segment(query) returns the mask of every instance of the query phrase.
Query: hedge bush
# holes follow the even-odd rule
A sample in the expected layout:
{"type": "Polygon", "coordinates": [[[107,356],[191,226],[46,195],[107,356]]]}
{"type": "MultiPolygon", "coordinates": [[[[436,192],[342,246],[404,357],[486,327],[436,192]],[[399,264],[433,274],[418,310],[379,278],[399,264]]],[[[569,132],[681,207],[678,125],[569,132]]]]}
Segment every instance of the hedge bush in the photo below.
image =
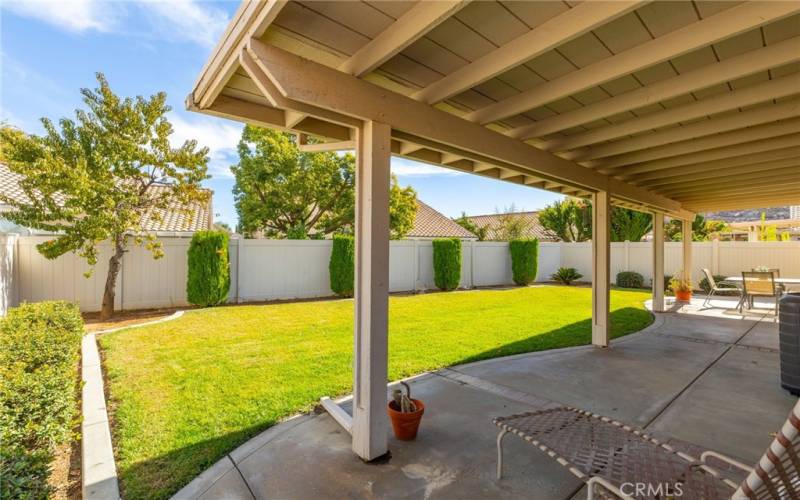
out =
{"type": "Polygon", "coordinates": [[[187,299],[190,303],[203,307],[214,306],[226,302],[230,286],[230,275],[228,249],[229,238],[227,233],[220,231],[198,231],[193,236],[188,251],[187,299]]]}
{"type": "Polygon", "coordinates": [[[433,239],[433,253],[434,283],[439,289],[447,291],[452,290],[458,287],[461,275],[462,255],[461,240],[455,238],[433,239]]]}
{"type": "Polygon", "coordinates": [[[52,493],[48,481],[53,454],[56,447],[70,440],[77,417],[78,364],[84,324],[76,305],[65,302],[41,302],[10,309],[0,324],[0,438],[0,476],[2,480],[2,498],[46,498],[52,493]]]}
{"type": "Polygon", "coordinates": [[[518,239],[509,242],[509,250],[511,255],[512,265],[512,273],[513,281],[518,285],[525,286],[535,281],[538,269],[538,247],[539,243],[537,239],[518,239]]]}
{"type": "Polygon", "coordinates": [[[329,263],[329,273],[331,290],[337,295],[345,297],[352,297],[354,290],[354,263],[355,247],[354,238],[350,235],[336,234],[333,238],[333,243],[331,255],[329,263]]]}
{"type": "Polygon", "coordinates": [[[617,274],[616,279],[616,286],[624,288],[644,288],[644,277],[639,273],[631,271],[624,271],[617,274]]]}

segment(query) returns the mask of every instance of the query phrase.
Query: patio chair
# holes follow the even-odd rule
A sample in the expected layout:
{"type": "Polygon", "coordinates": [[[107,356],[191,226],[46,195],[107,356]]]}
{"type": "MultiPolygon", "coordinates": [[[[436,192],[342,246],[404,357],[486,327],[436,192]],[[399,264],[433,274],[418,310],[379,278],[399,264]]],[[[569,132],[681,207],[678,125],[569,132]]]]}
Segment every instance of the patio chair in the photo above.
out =
{"type": "Polygon", "coordinates": [[[570,407],[561,407],[496,418],[492,422],[501,429],[497,439],[497,478],[502,479],[502,439],[509,432],[515,434],[547,454],[588,485],[588,499],[601,498],[667,498],[671,496],[684,499],[752,499],[757,500],[800,499],[800,400],[798,400],[785,423],[759,462],[752,468],[718,453],[707,451],[697,459],[655,439],[644,432],[608,418],[570,407]],[[723,472],[708,464],[712,459],[731,470],[738,470],[748,475],[741,482],[733,481],[729,472],[723,472]],[[635,491],[635,484],[644,484],[661,489],[643,494],[635,491]]]}
{"type": "Polygon", "coordinates": [[[741,292],[736,283],[729,281],[724,281],[716,282],[712,273],[707,268],[703,268],[702,271],[710,287],[710,290],[703,304],[705,308],[715,293],[736,291],[741,298],[741,292]]]}
{"type": "MultiPolygon", "coordinates": [[[[775,279],[780,279],[780,268],[767,268],[765,272],[769,272],[773,274],[775,279]]],[[[782,294],[785,292],[785,287],[782,283],[777,283],[776,286],[782,294]]],[[[760,271],[764,271],[763,267],[761,270],[754,268],[750,271],[756,272],[760,271]]]]}
{"type": "Polygon", "coordinates": [[[753,307],[754,297],[774,297],[775,310],[777,314],[779,301],[782,291],[775,283],[775,274],[769,271],[765,272],[742,272],[743,299],[740,303],[740,311],[742,311],[746,301],[749,309],[753,307]]]}

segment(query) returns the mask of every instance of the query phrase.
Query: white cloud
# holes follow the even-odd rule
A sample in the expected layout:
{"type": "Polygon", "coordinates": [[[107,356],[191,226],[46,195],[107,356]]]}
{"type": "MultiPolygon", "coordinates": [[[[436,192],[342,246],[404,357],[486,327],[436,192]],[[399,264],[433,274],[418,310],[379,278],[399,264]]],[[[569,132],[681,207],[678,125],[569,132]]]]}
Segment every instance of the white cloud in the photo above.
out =
{"type": "Polygon", "coordinates": [[[67,31],[79,33],[92,30],[103,32],[110,31],[118,20],[119,4],[97,0],[63,0],[59,1],[47,0],[4,0],[3,6],[15,14],[36,19],[58,27],[67,31]]]}
{"type": "Polygon", "coordinates": [[[220,9],[204,5],[195,0],[172,0],[170,1],[146,1],[141,3],[142,10],[149,19],[155,35],[163,39],[192,42],[207,47],[213,47],[220,38],[228,23],[228,16],[226,12],[220,9]]]}
{"type": "Polygon", "coordinates": [[[426,176],[457,175],[464,175],[464,173],[459,171],[415,161],[404,158],[393,157],[391,163],[391,169],[393,173],[399,176],[426,176]]]}
{"type": "Polygon", "coordinates": [[[197,0],[142,0],[120,1],[97,0],[2,0],[2,6],[17,15],[40,20],[69,32],[80,33],[92,31],[153,38],[163,40],[195,43],[207,47],[212,47],[221,37],[228,22],[228,15],[224,10],[204,4],[197,0]],[[143,28],[131,25],[123,25],[122,20],[129,21],[132,12],[140,13],[145,22],[143,28]]]}
{"type": "Polygon", "coordinates": [[[229,168],[236,160],[236,147],[241,137],[242,125],[238,125],[216,118],[211,117],[193,116],[190,120],[173,112],[167,117],[173,126],[174,131],[170,138],[172,145],[177,147],[187,140],[197,140],[198,147],[208,147],[210,151],[209,173],[214,177],[232,178],[229,168]]]}

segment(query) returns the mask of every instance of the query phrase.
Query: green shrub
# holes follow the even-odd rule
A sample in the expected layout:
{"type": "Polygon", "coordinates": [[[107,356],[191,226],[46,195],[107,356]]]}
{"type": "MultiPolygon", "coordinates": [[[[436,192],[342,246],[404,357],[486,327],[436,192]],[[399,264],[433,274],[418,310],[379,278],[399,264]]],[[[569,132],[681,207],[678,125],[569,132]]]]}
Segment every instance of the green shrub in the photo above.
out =
{"type": "Polygon", "coordinates": [[[509,249],[511,256],[513,281],[518,285],[525,286],[535,281],[538,269],[538,245],[539,243],[537,239],[521,239],[509,241],[509,249]]]}
{"type": "Polygon", "coordinates": [[[581,274],[574,268],[560,267],[551,277],[553,280],[564,284],[569,285],[573,282],[578,280],[584,276],[581,274]]]}
{"type": "Polygon", "coordinates": [[[187,299],[190,303],[204,307],[213,306],[223,303],[227,300],[230,286],[230,275],[228,251],[229,238],[227,233],[220,231],[198,231],[193,236],[188,251],[187,299]]]}
{"type": "Polygon", "coordinates": [[[78,367],[83,324],[77,305],[64,302],[41,302],[10,309],[0,324],[0,447],[0,474],[3,484],[2,498],[47,498],[51,491],[48,481],[54,448],[70,440],[73,427],[76,423],[78,367]]]}
{"type": "Polygon", "coordinates": [[[442,290],[452,290],[458,287],[460,280],[462,259],[461,246],[461,240],[454,238],[447,238],[433,240],[433,254],[434,282],[437,287],[442,290]]]}
{"type": "MultiPolygon", "coordinates": [[[[698,287],[706,294],[710,293],[711,289],[711,286],[707,279],[708,278],[703,277],[698,283],[698,287]]],[[[717,295],[739,294],[738,288],[734,285],[729,286],[722,286],[719,288],[730,288],[731,292],[723,291],[718,291],[717,295]]],[[[718,286],[722,281],[726,279],[726,276],[722,275],[713,275],[714,279],[718,286]]]]}
{"type": "Polygon", "coordinates": [[[354,290],[354,262],[355,246],[354,239],[351,235],[338,234],[333,236],[333,243],[331,255],[329,263],[329,273],[331,290],[337,295],[345,297],[352,297],[354,290]]]}
{"type": "Polygon", "coordinates": [[[617,274],[616,279],[616,286],[624,288],[643,288],[644,284],[644,277],[639,273],[631,271],[624,271],[617,274]]]}

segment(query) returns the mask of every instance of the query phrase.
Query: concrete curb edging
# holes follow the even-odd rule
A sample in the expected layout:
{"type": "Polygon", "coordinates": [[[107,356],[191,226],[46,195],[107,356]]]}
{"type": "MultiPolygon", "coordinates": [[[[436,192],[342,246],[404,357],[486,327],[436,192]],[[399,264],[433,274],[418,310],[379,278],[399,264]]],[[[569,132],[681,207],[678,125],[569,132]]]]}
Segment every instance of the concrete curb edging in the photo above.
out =
{"type": "Polygon", "coordinates": [[[82,438],[82,491],[84,500],[99,500],[120,499],[120,495],[105,397],[101,363],[95,334],[86,334],[82,340],[82,412],[83,418],[81,426],[82,438]]]}
{"type": "Polygon", "coordinates": [[[142,327],[169,321],[177,319],[183,316],[185,312],[184,310],[179,310],[166,317],[146,322],[117,327],[108,329],[95,331],[90,334],[93,335],[97,335],[110,333],[122,330],[142,327]]]}

